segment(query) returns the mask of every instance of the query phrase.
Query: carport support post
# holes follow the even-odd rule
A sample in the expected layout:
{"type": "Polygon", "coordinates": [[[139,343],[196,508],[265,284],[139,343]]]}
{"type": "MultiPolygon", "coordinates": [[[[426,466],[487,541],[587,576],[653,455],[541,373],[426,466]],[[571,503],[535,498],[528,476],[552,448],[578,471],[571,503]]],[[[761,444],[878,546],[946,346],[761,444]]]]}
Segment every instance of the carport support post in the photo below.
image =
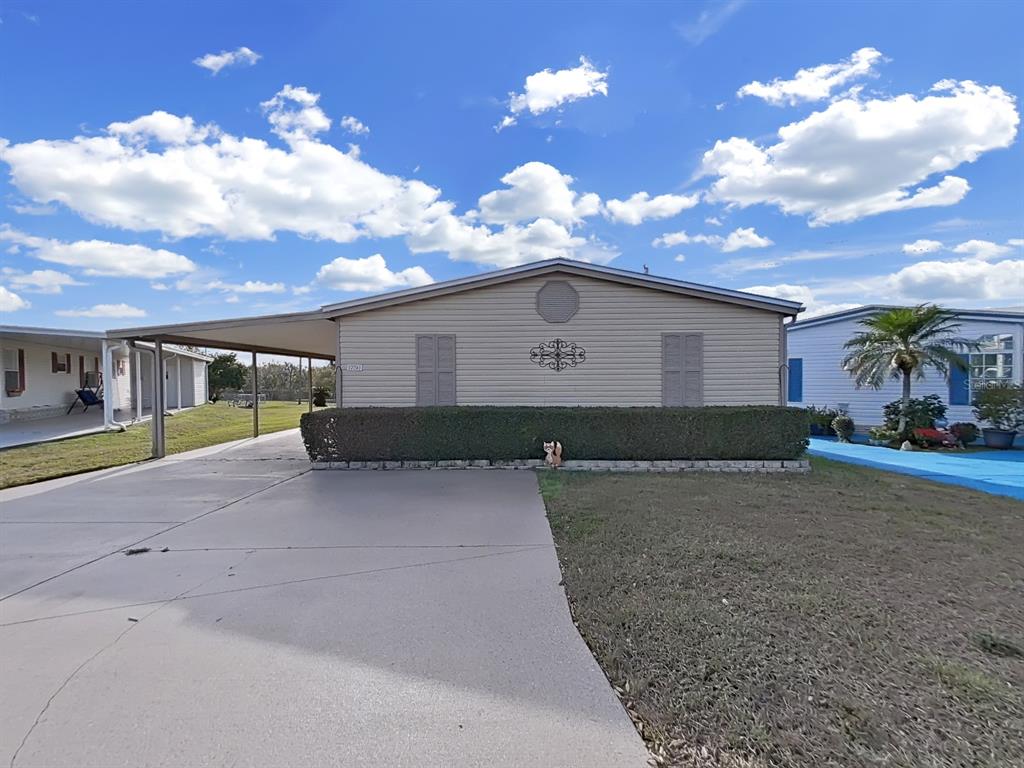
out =
{"type": "Polygon", "coordinates": [[[307,361],[308,365],[308,380],[309,398],[308,411],[313,412],[313,382],[312,359],[310,356],[307,361]]]}
{"type": "Polygon", "coordinates": [[[256,351],[252,351],[252,373],[253,395],[253,437],[259,437],[259,411],[257,355],[256,351]]]}
{"type": "Polygon", "coordinates": [[[176,366],[176,377],[177,383],[176,387],[177,393],[177,410],[180,411],[182,407],[182,390],[181,367],[181,356],[177,354],[175,358],[176,366]]]}
{"type": "Polygon", "coordinates": [[[164,397],[165,371],[162,340],[156,339],[154,343],[154,365],[152,411],[152,458],[161,458],[165,457],[164,416],[164,397]]]}

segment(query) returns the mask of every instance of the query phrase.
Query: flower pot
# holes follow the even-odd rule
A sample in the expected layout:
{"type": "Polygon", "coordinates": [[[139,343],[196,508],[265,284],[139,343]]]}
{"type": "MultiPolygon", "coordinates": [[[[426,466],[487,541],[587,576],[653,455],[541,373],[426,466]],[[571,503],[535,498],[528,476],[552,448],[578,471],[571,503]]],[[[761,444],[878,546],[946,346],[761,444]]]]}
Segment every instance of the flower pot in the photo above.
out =
{"type": "Polygon", "coordinates": [[[984,442],[987,447],[999,449],[1009,449],[1013,447],[1014,440],[1017,433],[1015,430],[1006,430],[990,428],[982,428],[984,442]]]}

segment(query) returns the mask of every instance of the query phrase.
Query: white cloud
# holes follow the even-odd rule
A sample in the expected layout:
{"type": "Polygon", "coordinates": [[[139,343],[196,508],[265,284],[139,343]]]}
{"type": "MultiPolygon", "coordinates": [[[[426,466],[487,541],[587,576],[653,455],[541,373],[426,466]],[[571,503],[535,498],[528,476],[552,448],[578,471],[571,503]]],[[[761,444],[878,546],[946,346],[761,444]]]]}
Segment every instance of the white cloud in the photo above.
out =
{"type": "Polygon", "coordinates": [[[727,253],[746,248],[762,248],[770,246],[774,244],[769,238],[758,235],[752,226],[751,228],[738,228],[729,234],[722,245],[721,250],[727,253]]]}
{"type": "Polygon", "coordinates": [[[164,283],[158,282],[154,282],[150,284],[150,289],[157,291],[166,291],[170,289],[170,286],[164,283]]]}
{"type": "Polygon", "coordinates": [[[606,206],[609,216],[613,221],[630,225],[638,225],[647,219],[662,219],[674,216],[686,209],[696,206],[700,200],[700,194],[686,195],[663,194],[651,198],[647,192],[637,192],[626,200],[611,199],[607,201],[606,206]]]}
{"type": "Polygon", "coordinates": [[[319,133],[329,130],[332,122],[318,105],[320,94],[311,92],[304,87],[287,84],[275,96],[260,105],[272,127],[273,132],[290,144],[310,141],[319,133]]]}
{"type": "Polygon", "coordinates": [[[123,303],[116,304],[97,304],[89,308],[79,309],[57,310],[54,314],[64,317],[111,318],[140,318],[146,316],[146,312],[142,309],[123,303]]]}
{"type": "Polygon", "coordinates": [[[673,233],[667,233],[653,240],[651,244],[655,247],[671,247],[682,244],[700,243],[714,247],[723,252],[729,253],[746,248],[763,248],[774,244],[772,240],[757,234],[755,228],[737,228],[727,236],[698,234],[690,235],[684,231],[673,233]]]}
{"type": "Polygon", "coordinates": [[[804,305],[805,311],[800,314],[800,318],[805,319],[811,317],[855,308],[863,304],[857,303],[840,303],[821,301],[815,294],[815,290],[805,285],[783,284],[775,285],[753,285],[740,290],[759,295],[773,297],[793,301],[797,301],[804,305]]]}
{"type": "Polygon", "coordinates": [[[107,132],[130,143],[144,142],[151,139],[163,144],[178,145],[189,143],[197,143],[217,134],[218,128],[210,124],[198,126],[191,116],[181,117],[160,110],[128,122],[115,122],[108,125],[107,132]]]}
{"type": "MultiPolygon", "coordinates": [[[[346,243],[362,236],[388,237],[404,234],[425,220],[450,211],[453,205],[439,200],[440,191],[422,182],[389,175],[326,143],[299,139],[280,149],[258,139],[241,138],[206,128],[193,128],[206,137],[188,133],[191,118],[178,118],[181,132],[171,131],[171,122],[154,112],[157,119],[115,123],[114,133],[103,136],[78,136],[71,140],[41,140],[19,144],[0,143],[0,159],[10,165],[13,185],[37,203],[62,203],[92,222],[134,231],[157,231],[170,238],[217,236],[231,240],[272,239],[279,230],[304,236],[346,243]],[[170,143],[157,139],[141,147],[130,137],[145,125],[170,143]]],[[[296,137],[312,129],[304,126],[307,121],[284,118],[282,98],[272,108],[277,130],[296,137]]]]}
{"type": "Polygon", "coordinates": [[[68,274],[54,270],[35,270],[27,273],[9,268],[3,268],[2,273],[12,287],[28,292],[51,294],[58,294],[62,292],[63,287],[84,285],[68,274]]]}
{"type": "Polygon", "coordinates": [[[686,256],[682,254],[679,254],[674,257],[674,261],[677,262],[682,263],[686,261],[686,256]]]}
{"type": "Polygon", "coordinates": [[[852,80],[874,74],[874,65],[883,58],[881,53],[874,48],[866,47],[853,53],[848,59],[832,64],[824,64],[798,71],[793,79],[787,80],[776,78],[769,83],[762,83],[756,80],[741,87],[737,92],[737,97],[754,96],[760,98],[773,105],[780,106],[787,104],[795,105],[801,102],[822,100],[828,98],[834,91],[852,80]]]}
{"type": "Polygon", "coordinates": [[[986,260],[992,259],[1009,254],[1013,251],[1013,241],[1008,241],[1007,245],[1001,245],[990,241],[973,239],[959,244],[952,249],[953,252],[959,254],[966,254],[977,259],[986,260]]]}
{"type": "Polygon", "coordinates": [[[389,269],[384,258],[380,253],[365,258],[351,259],[340,257],[321,267],[316,276],[316,282],[324,287],[345,292],[369,292],[397,288],[425,286],[435,281],[420,265],[395,272],[389,269]]]}
{"type": "Polygon", "coordinates": [[[569,187],[573,182],[573,177],[561,173],[557,168],[542,162],[532,161],[519,166],[500,179],[510,189],[496,190],[483,195],[478,199],[479,217],[486,222],[500,224],[511,224],[539,218],[548,218],[566,225],[576,224],[584,218],[598,213],[600,209],[600,198],[595,194],[578,194],[569,187]]]}
{"type": "Polygon", "coordinates": [[[0,241],[10,241],[29,249],[32,256],[41,260],[78,268],[86,275],[99,276],[158,278],[191,272],[195,269],[195,264],[184,256],[164,249],[154,249],[135,244],[122,244],[96,240],[67,242],[28,235],[5,225],[0,225],[0,241]]]}
{"type": "Polygon", "coordinates": [[[510,224],[495,232],[484,225],[476,225],[459,217],[448,215],[439,218],[408,237],[407,242],[413,253],[444,251],[454,260],[503,267],[556,258],[571,258],[598,263],[607,263],[619,255],[618,251],[594,239],[575,235],[566,227],[548,218],[539,218],[524,226],[510,224]]]}
{"type": "Polygon", "coordinates": [[[943,245],[940,241],[925,239],[919,239],[911,243],[902,245],[902,252],[909,255],[919,255],[934,252],[941,249],[943,245]]]}
{"type": "Polygon", "coordinates": [[[607,73],[596,69],[586,57],[581,56],[579,66],[552,72],[549,68],[530,75],[526,78],[523,93],[509,93],[509,106],[510,114],[505,116],[495,128],[498,132],[517,123],[516,115],[526,111],[533,115],[538,115],[550,110],[560,108],[565,104],[599,94],[608,95],[607,73]]]}
{"type": "Polygon", "coordinates": [[[717,217],[706,217],[704,221],[707,224],[711,226],[722,226],[723,222],[717,217]]]}
{"type": "Polygon", "coordinates": [[[948,175],[930,186],[920,186],[936,175],[977,159],[983,152],[1009,146],[1016,135],[1019,120],[1014,97],[998,86],[984,86],[968,81],[941,81],[934,86],[932,94],[919,99],[909,93],[892,98],[863,100],[853,95],[834,101],[827,108],[779,129],[777,143],[766,147],[740,137],[718,142],[704,155],[700,174],[717,177],[704,199],[738,205],[771,204],[788,213],[808,215],[812,226],[851,221],[889,211],[956,204],[971,188],[965,179],[948,175]]]}
{"type": "Polygon", "coordinates": [[[959,261],[924,261],[905,267],[887,279],[888,288],[896,294],[915,300],[933,301],[973,299],[998,300],[1019,300],[1024,294],[1024,260],[1006,260],[998,262],[990,262],[979,259],[967,259],[959,261]]]}
{"type": "Polygon", "coordinates": [[[24,215],[42,216],[56,214],[56,208],[50,205],[36,205],[30,204],[26,205],[16,204],[9,206],[17,213],[24,215]]]}
{"type": "MultiPolygon", "coordinates": [[[[111,134],[12,144],[0,140],[0,158],[11,166],[11,180],[21,193],[38,203],[60,202],[93,223],[135,231],[155,231],[167,238],[207,236],[233,240],[273,240],[279,231],[336,242],[350,242],[362,237],[404,237],[413,252],[447,251],[452,259],[485,264],[506,265],[554,257],[568,257],[604,263],[619,255],[613,247],[572,232],[585,218],[601,213],[601,199],[595,194],[580,194],[571,189],[572,178],[544,163],[525,163],[504,177],[507,187],[481,196],[476,209],[457,216],[454,203],[442,199],[440,190],[423,182],[384,174],[358,157],[317,139],[318,120],[294,117],[293,105],[304,111],[316,107],[318,95],[291,86],[264,104],[274,130],[285,138],[286,147],[272,147],[265,140],[230,135],[213,126],[198,126],[188,118],[169,119],[158,112],[153,119],[118,123],[111,134]]],[[[171,251],[144,249],[145,264],[132,271],[105,265],[102,274],[128,274],[153,279],[192,271],[184,291],[212,290],[208,283],[220,275],[198,274],[193,263],[171,251]]],[[[82,245],[34,239],[42,257],[98,271],[95,254],[69,261],[67,251],[82,245]]],[[[123,246],[93,242],[94,250],[130,255],[123,246]]]]}
{"type": "Polygon", "coordinates": [[[218,74],[221,70],[227,67],[255,65],[262,56],[247,47],[243,46],[231,51],[223,51],[218,54],[206,54],[193,60],[193,64],[208,70],[214,75],[218,74]]]}
{"type": "Polygon", "coordinates": [[[701,12],[696,20],[690,23],[677,25],[676,29],[683,39],[693,45],[698,45],[718,31],[744,4],[745,0],[725,0],[710,6],[701,12]]]}
{"type": "Polygon", "coordinates": [[[342,117],[339,123],[340,127],[351,134],[358,135],[370,134],[370,129],[358,119],[353,116],[346,115],[342,117]]]}
{"type": "Polygon", "coordinates": [[[701,243],[719,248],[725,242],[723,237],[716,235],[689,235],[685,230],[673,233],[667,233],[653,240],[651,244],[655,247],[663,247],[667,248],[682,244],[701,243]]]}
{"type": "Polygon", "coordinates": [[[0,286],[0,312],[14,312],[23,309],[29,308],[31,304],[4,286],[0,286]]]}
{"type": "Polygon", "coordinates": [[[269,283],[262,281],[255,281],[249,280],[242,283],[228,283],[216,281],[212,284],[214,288],[235,293],[280,293],[285,292],[286,288],[283,282],[277,282],[269,283]]]}

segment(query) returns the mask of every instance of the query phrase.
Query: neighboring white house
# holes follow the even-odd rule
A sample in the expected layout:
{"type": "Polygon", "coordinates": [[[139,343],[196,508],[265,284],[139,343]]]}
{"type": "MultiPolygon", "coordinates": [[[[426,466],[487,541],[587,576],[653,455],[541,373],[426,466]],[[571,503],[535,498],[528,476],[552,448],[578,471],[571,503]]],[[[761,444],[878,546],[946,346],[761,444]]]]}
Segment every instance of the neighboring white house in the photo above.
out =
{"type": "MultiPolygon", "coordinates": [[[[102,387],[107,423],[138,420],[152,405],[152,344],[138,343],[134,349],[125,342],[100,332],[9,326],[0,326],[0,361],[3,367],[3,384],[0,388],[0,424],[62,417],[76,398],[76,390],[102,387]]],[[[187,408],[207,402],[207,365],[213,359],[207,355],[167,345],[163,351],[165,378],[165,409],[187,408]]]]}
{"type": "MultiPolygon", "coordinates": [[[[847,352],[842,345],[863,328],[857,322],[871,314],[892,307],[873,305],[798,321],[787,326],[789,379],[788,405],[841,408],[850,415],[859,429],[882,424],[882,406],[901,397],[901,383],[891,379],[880,389],[865,388],[857,389],[852,378],[841,364],[847,352]]],[[[1022,383],[1022,349],[1024,345],[1024,312],[1015,310],[957,310],[961,324],[959,335],[982,343],[982,349],[969,354],[970,373],[954,372],[948,381],[934,369],[927,369],[923,380],[913,379],[912,396],[939,395],[948,407],[947,418],[950,422],[976,421],[971,408],[972,391],[995,379],[1022,383]]]]}

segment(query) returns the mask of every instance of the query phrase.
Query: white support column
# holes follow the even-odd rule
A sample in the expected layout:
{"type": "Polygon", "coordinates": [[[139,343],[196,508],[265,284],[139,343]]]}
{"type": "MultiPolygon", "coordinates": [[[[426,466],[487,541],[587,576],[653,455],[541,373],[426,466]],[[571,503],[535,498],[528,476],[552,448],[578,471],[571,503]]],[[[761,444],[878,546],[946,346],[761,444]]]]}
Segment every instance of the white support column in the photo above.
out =
{"type": "Polygon", "coordinates": [[[109,341],[104,339],[101,344],[101,368],[102,372],[104,427],[108,429],[114,428],[114,391],[115,379],[112,369],[112,351],[109,341]]]}
{"type": "Polygon", "coordinates": [[[176,365],[177,393],[177,410],[180,411],[182,407],[182,390],[181,367],[181,356],[177,355],[175,359],[176,365]]]}
{"type": "Polygon", "coordinates": [[[142,369],[142,361],[141,354],[137,349],[133,351],[135,390],[135,402],[136,420],[141,422],[143,415],[142,369]]]}
{"type": "Polygon", "coordinates": [[[164,418],[165,390],[163,348],[162,342],[158,339],[154,343],[154,367],[153,386],[152,451],[152,458],[161,458],[165,456],[164,418]]]}
{"type": "Polygon", "coordinates": [[[252,353],[252,378],[253,400],[253,437],[259,437],[259,405],[258,382],[257,354],[254,350],[252,353]]]}

